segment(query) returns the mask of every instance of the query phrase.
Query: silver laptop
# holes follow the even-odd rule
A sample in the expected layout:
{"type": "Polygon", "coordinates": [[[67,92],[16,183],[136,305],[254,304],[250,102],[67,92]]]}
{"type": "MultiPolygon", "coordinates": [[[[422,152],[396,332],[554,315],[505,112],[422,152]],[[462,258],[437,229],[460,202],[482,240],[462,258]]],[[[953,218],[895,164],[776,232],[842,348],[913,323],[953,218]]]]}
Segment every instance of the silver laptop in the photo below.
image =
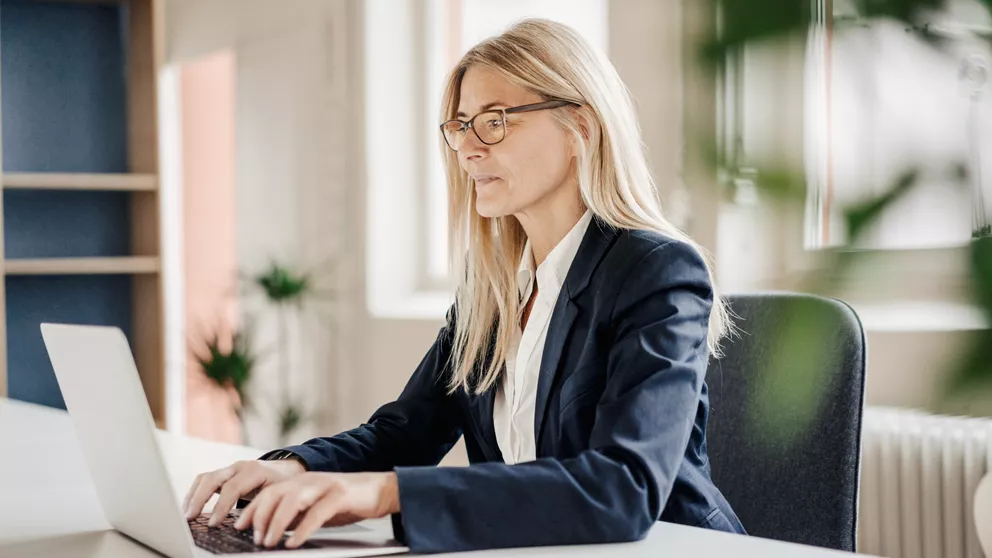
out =
{"type": "Polygon", "coordinates": [[[251,545],[250,533],[234,530],[230,519],[219,528],[207,528],[204,524],[186,520],[169,477],[156,440],[155,427],[127,339],[120,329],[111,327],[47,324],[41,324],[42,334],[65,402],[107,520],[118,531],[162,553],[175,558],[212,556],[264,551],[270,553],[333,558],[347,558],[401,553],[408,550],[392,539],[391,533],[358,524],[340,528],[323,529],[303,547],[291,550],[280,547],[269,550],[251,545]]]}

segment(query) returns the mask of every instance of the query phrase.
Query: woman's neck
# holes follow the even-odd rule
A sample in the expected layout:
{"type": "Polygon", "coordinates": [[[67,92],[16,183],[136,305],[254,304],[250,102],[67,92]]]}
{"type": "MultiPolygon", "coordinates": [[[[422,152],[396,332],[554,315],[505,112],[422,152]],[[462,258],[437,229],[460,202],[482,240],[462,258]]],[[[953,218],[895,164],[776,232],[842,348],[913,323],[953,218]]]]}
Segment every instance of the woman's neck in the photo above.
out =
{"type": "Polygon", "coordinates": [[[559,195],[548,196],[529,208],[519,213],[515,214],[530,242],[535,262],[535,267],[542,264],[548,255],[578,222],[586,211],[586,207],[581,200],[576,189],[574,192],[564,191],[559,195]]]}

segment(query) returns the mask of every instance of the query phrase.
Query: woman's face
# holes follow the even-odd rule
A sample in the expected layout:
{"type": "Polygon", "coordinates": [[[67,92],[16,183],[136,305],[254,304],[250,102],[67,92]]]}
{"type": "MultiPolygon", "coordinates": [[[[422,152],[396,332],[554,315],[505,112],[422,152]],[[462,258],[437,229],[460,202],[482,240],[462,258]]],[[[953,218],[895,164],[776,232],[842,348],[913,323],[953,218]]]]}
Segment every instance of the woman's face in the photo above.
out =
{"type": "MultiPolygon", "coordinates": [[[[570,188],[577,188],[574,170],[570,136],[552,116],[552,110],[568,110],[564,108],[506,115],[506,138],[494,145],[483,144],[472,130],[468,131],[458,153],[459,166],[472,178],[477,195],[476,210],[481,216],[492,218],[522,213],[553,200],[570,188]]],[[[541,97],[509,82],[498,74],[484,68],[470,67],[463,76],[456,118],[467,121],[478,113],[494,108],[508,108],[545,101],[541,97]]]]}

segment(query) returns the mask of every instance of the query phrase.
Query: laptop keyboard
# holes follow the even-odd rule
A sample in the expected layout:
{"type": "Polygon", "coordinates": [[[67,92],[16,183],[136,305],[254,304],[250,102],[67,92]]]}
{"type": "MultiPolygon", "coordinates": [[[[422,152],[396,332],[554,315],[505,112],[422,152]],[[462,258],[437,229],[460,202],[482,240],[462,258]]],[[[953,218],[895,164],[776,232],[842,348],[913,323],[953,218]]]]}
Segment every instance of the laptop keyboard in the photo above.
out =
{"type": "MultiPolygon", "coordinates": [[[[288,537],[284,535],[279,544],[271,548],[255,545],[253,541],[253,531],[250,527],[242,532],[233,526],[237,518],[235,514],[230,514],[216,527],[208,526],[209,515],[202,515],[194,519],[188,520],[193,539],[197,546],[215,554],[227,554],[253,552],[262,552],[280,550],[287,550],[283,544],[288,537]]],[[[306,542],[298,548],[319,548],[319,546],[310,542],[306,542]]]]}

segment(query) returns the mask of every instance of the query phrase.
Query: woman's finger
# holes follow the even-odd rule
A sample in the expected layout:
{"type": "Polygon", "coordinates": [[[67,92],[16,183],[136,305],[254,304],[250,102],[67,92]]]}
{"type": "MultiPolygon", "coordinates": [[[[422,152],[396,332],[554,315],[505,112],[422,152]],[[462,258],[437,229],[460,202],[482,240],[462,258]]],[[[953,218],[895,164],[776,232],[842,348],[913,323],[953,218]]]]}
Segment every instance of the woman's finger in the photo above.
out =
{"type": "Polygon", "coordinates": [[[252,517],[256,505],[257,495],[255,499],[252,499],[246,507],[240,511],[239,516],[234,525],[235,528],[241,530],[247,529],[252,524],[252,517]]]}
{"type": "Polygon", "coordinates": [[[192,519],[198,516],[201,512],[206,503],[218,490],[225,483],[235,474],[235,468],[231,466],[206,475],[198,485],[191,498],[188,506],[186,510],[186,515],[187,519],[192,519]]]}
{"type": "Polygon", "coordinates": [[[308,509],[320,496],[318,489],[311,484],[299,484],[294,490],[290,490],[280,501],[274,512],[266,530],[263,544],[268,547],[275,546],[281,539],[287,529],[300,513],[308,509]]]}
{"type": "Polygon", "coordinates": [[[182,508],[184,513],[186,513],[191,499],[197,488],[199,484],[202,480],[204,476],[202,473],[197,475],[192,483],[185,496],[182,502],[182,508]]]}
{"type": "Polygon", "coordinates": [[[332,521],[339,512],[342,500],[340,492],[330,491],[309,508],[300,520],[293,533],[287,540],[285,546],[289,548],[295,548],[303,544],[315,531],[326,523],[332,521]]]}
{"type": "Polygon", "coordinates": [[[218,526],[222,521],[235,506],[239,498],[256,488],[264,482],[264,478],[259,471],[244,470],[242,473],[236,475],[223,485],[217,503],[214,505],[213,512],[209,521],[210,526],[218,526]]]}
{"type": "Polygon", "coordinates": [[[265,539],[272,514],[287,490],[286,486],[289,482],[271,485],[259,493],[249,506],[251,509],[251,521],[254,532],[253,539],[256,545],[261,545],[265,539]]]}

